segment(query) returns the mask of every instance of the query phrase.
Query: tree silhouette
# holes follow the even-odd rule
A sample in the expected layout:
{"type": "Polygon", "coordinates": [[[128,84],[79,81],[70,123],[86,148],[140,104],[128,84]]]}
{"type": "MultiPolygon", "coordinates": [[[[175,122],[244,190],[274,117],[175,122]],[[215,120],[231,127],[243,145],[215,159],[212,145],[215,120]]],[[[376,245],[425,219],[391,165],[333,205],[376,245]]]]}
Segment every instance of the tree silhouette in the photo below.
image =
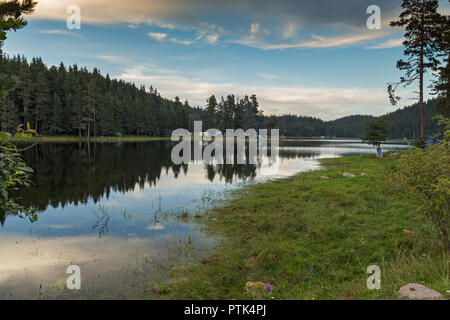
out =
{"type": "Polygon", "coordinates": [[[419,99],[421,139],[425,140],[426,134],[425,130],[424,111],[424,75],[427,69],[436,71],[439,64],[436,54],[438,49],[436,40],[437,36],[436,31],[436,24],[440,19],[440,15],[437,11],[438,5],[438,0],[403,0],[402,6],[403,10],[400,15],[398,20],[390,22],[390,25],[394,27],[405,27],[404,55],[408,57],[408,60],[401,59],[397,61],[397,69],[405,71],[405,75],[401,77],[400,82],[388,84],[388,89],[389,97],[392,104],[396,105],[400,97],[396,96],[395,91],[399,85],[407,86],[419,80],[419,99]]]}

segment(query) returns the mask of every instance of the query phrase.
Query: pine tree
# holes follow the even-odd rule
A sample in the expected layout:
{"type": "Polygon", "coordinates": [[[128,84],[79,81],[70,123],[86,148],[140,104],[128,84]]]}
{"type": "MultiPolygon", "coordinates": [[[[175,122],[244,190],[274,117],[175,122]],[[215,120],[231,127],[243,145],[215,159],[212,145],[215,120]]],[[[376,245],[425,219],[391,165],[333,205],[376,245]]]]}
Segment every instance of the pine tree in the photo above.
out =
{"type": "Polygon", "coordinates": [[[438,24],[436,31],[438,42],[439,53],[439,57],[443,58],[442,66],[440,66],[439,71],[439,76],[437,80],[434,85],[434,93],[438,93],[439,101],[438,108],[440,113],[446,117],[449,117],[450,111],[450,16],[442,16],[442,17],[438,24]]]}
{"type": "Polygon", "coordinates": [[[51,109],[49,98],[48,85],[44,72],[39,72],[36,76],[34,80],[32,92],[31,117],[35,121],[31,122],[34,123],[34,129],[39,132],[41,128],[41,124],[45,119],[40,116],[51,113],[50,109],[51,109]]]}
{"type": "Polygon", "coordinates": [[[1,17],[0,22],[0,46],[6,38],[6,33],[11,30],[16,31],[21,28],[27,25],[27,21],[21,16],[24,14],[29,14],[33,12],[35,7],[37,3],[33,0],[7,0],[0,3],[0,13],[1,17]]]}
{"type": "Polygon", "coordinates": [[[420,126],[421,132],[421,139],[424,141],[426,137],[424,114],[424,75],[428,68],[436,72],[439,62],[436,58],[437,45],[436,40],[436,23],[440,18],[437,12],[438,4],[438,0],[403,0],[402,6],[403,10],[400,15],[398,20],[390,22],[390,25],[394,27],[406,27],[404,46],[404,55],[408,57],[406,61],[402,59],[397,62],[397,68],[405,72],[405,76],[400,78],[400,82],[388,85],[388,92],[392,104],[395,106],[400,98],[394,94],[396,89],[399,85],[407,86],[419,80],[419,86],[420,126]]]}
{"type": "Polygon", "coordinates": [[[206,124],[206,129],[214,128],[216,121],[215,119],[218,105],[215,95],[211,95],[207,100],[206,113],[206,121],[205,126],[206,124]]]}
{"type": "Polygon", "coordinates": [[[13,100],[12,101],[9,97],[5,97],[0,103],[0,130],[6,132],[14,132],[19,125],[20,121],[16,107],[13,100]]]}

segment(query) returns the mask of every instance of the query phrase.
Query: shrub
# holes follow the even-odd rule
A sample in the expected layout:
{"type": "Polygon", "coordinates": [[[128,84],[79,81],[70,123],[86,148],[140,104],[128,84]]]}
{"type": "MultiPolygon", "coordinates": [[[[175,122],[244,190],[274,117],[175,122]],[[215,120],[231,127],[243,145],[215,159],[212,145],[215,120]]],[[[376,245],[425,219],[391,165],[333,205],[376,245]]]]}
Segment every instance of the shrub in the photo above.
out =
{"type": "Polygon", "coordinates": [[[450,254],[449,230],[450,222],[450,156],[449,143],[450,121],[441,117],[439,122],[445,125],[445,133],[441,142],[430,147],[427,151],[420,149],[416,149],[408,151],[402,154],[395,165],[388,174],[388,179],[394,187],[400,190],[413,193],[415,199],[423,212],[435,225],[440,230],[444,247],[450,254]]]}
{"type": "Polygon", "coordinates": [[[28,129],[26,132],[19,128],[18,133],[14,136],[6,132],[0,132],[0,222],[3,223],[5,218],[8,214],[18,214],[22,213],[27,216],[33,221],[36,220],[36,216],[32,210],[21,207],[11,195],[11,191],[17,190],[20,186],[29,186],[29,174],[34,171],[23,162],[20,151],[12,142],[13,138],[29,137],[36,131],[28,129]]]}

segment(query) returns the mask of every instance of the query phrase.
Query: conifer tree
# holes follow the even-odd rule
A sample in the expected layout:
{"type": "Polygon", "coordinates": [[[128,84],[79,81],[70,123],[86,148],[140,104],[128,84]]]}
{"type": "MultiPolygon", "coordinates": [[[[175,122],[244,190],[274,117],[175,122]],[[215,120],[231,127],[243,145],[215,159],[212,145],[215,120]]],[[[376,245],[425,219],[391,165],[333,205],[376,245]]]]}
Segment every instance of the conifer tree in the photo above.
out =
{"type": "Polygon", "coordinates": [[[446,117],[449,117],[450,111],[450,16],[446,15],[441,17],[441,18],[437,25],[436,31],[438,44],[439,54],[438,56],[443,59],[442,64],[439,68],[438,80],[434,82],[434,93],[438,94],[439,101],[438,106],[439,112],[446,117]]]}
{"type": "Polygon", "coordinates": [[[438,4],[438,0],[403,0],[402,6],[403,10],[400,15],[398,20],[393,21],[389,24],[394,27],[402,27],[406,28],[405,39],[403,43],[404,48],[404,55],[409,58],[406,60],[400,59],[397,63],[397,68],[405,72],[405,76],[401,77],[399,82],[388,85],[388,93],[392,104],[396,105],[400,97],[396,96],[395,91],[399,85],[407,86],[419,81],[419,98],[421,140],[424,141],[426,137],[424,114],[424,75],[428,68],[436,72],[439,62],[436,56],[437,47],[436,36],[436,23],[440,18],[437,12],[438,4]]]}

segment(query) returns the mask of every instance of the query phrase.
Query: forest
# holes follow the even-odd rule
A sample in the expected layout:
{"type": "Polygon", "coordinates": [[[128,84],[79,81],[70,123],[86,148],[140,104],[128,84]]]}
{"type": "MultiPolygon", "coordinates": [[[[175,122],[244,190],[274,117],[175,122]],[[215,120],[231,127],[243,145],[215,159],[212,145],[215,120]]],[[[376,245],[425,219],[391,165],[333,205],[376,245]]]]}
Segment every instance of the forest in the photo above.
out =
{"type": "MultiPolygon", "coordinates": [[[[218,99],[213,95],[207,99],[204,107],[192,107],[187,100],[182,102],[178,96],[171,100],[161,96],[157,89],[153,87],[147,88],[123,81],[104,76],[95,68],[91,71],[76,65],[66,66],[62,63],[58,66],[47,67],[41,58],[33,58],[30,63],[24,56],[10,57],[2,53],[0,57],[0,73],[9,77],[14,76],[20,80],[19,85],[0,101],[0,130],[13,133],[19,125],[27,123],[41,135],[47,136],[62,135],[73,135],[86,137],[128,135],[169,136],[174,129],[183,128],[192,130],[193,120],[202,120],[205,128],[217,128],[221,130],[228,128],[279,128],[281,135],[292,137],[332,137],[355,138],[365,134],[365,123],[374,117],[367,115],[354,115],[331,121],[325,121],[312,117],[292,115],[265,116],[255,95],[246,96],[241,99],[232,94],[218,99]]],[[[417,139],[420,135],[419,106],[416,104],[405,108],[396,110],[384,116],[388,118],[390,138],[402,138],[417,139]]],[[[425,127],[429,133],[438,131],[437,123],[433,118],[437,113],[437,99],[431,99],[425,104],[425,127]]]]}

